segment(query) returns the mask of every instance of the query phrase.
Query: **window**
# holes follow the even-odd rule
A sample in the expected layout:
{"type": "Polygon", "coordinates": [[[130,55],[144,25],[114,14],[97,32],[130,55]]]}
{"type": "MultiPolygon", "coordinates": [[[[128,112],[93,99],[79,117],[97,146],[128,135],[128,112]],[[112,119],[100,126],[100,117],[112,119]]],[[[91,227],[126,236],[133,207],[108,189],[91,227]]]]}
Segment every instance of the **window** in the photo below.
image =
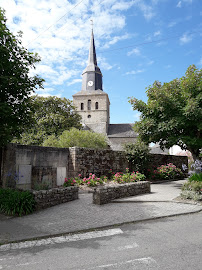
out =
{"type": "Polygon", "coordinates": [[[91,118],[91,115],[88,115],[88,118],[91,118]]]}
{"type": "Polygon", "coordinates": [[[81,103],[81,110],[84,110],[84,103],[81,103]]]}
{"type": "Polygon", "coordinates": [[[91,110],[91,100],[88,100],[88,110],[91,110]]]}
{"type": "Polygon", "coordinates": [[[97,111],[98,107],[98,102],[96,102],[95,104],[95,108],[97,111]]]}

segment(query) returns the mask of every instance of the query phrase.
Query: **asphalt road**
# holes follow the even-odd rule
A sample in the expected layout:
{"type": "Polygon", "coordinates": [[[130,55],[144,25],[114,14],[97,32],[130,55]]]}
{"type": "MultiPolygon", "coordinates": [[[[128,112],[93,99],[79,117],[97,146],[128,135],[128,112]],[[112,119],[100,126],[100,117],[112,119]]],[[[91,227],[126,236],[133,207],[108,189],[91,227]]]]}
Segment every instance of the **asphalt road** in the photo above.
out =
{"type": "Polygon", "coordinates": [[[69,235],[62,237],[47,239],[16,244],[0,247],[0,269],[12,269],[19,270],[29,269],[44,270],[48,269],[89,270],[125,270],[129,269],[142,270],[159,270],[157,269],[166,270],[202,270],[202,212],[193,214],[160,219],[147,222],[143,222],[106,229],[102,231],[98,231],[74,235],[69,235]]]}

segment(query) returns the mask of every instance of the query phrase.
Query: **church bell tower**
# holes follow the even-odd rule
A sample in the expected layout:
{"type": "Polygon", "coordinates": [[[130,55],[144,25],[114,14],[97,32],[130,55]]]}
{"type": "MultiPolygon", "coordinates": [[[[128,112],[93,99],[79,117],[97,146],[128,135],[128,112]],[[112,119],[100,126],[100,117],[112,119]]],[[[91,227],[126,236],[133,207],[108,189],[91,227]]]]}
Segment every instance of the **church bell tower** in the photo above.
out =
{"type": "Polygon", "coordinates": [[[73,95],[73,103],[76,108],[76,111],[80,114],[82,118],[82,122],[83,126],[95,132],[107,135],[108,131],[110,116],[109,108],[110,106],[110,102],[108,96],[108,94],[103,91],[102,82],[102,74],[100,69],[97,64],[97,60],[95,46],[93,30],[92,29],[89,54],[87,67],[84,70],[82,74],[82,87],[81,91],[73,95]]]}

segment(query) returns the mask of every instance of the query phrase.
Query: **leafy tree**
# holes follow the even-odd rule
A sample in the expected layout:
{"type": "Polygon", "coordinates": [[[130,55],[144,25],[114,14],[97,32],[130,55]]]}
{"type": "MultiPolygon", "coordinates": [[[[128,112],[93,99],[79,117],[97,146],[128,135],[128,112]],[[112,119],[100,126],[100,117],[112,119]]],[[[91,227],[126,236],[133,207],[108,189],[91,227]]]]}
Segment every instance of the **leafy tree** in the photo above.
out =
{"type": "Polygon", "coordinates": [[[58,139],[53,135],[50,136],[44,141],[43,146],[59,147],[63,147],[65,148],[77,146],[78,147],[94,148],[96,149],[103,148],[107,148],[108,146],[106,138],[104,135],[84,130],[79,130],[75,128],[70,129],[72,130],[66,130],[60,135],[58,139]]]}
{"type": "Polygon", "coordinates": [[[202,126],[202,69],[198,70],[195,65],[191,65],[187,70],[185,74],[182,78],[173,80],[168,83],[162,84],[156,80],[153,85],[147,88],[147,92],[148,100],[147,104],[141,100],[131,97],[129,102],[132,104],[134,110],[138,110],[141,114],[140,121],[135,123],[135,130],[138,132],[141,139],[148,144],[149,142],[159,143],[162,149],[169,148],[174,145],[178,145],[183,149],[188,149],[192,154],[194,159],[198,158],[202,147],[202,132],[201,134],[202,126]]]}
{"type": "Polygon", "coordinates": [[[35,68],[35,64],[40,61],[39,56],[35,53],[30,52],[22,46],[21,38],[23,33],[19,32],[17,36],[14,36],[7,27],[6,24],[5,12],[0,7],[0,121],[1,125],[0,132],[0,148],[12,140],[13,136],[18,136],[24,129],[24,128],[29,126],[30,122],[31,114],[29,99],[30,94],[38,87],[43,88],[42,84],[44,80],[37,75],[32,77],[29,74],[31,68],[35,68]]]}
{"type": "Polygon", "coordinates": [[[130,169],[135,171],[139,171],[143,173],[145,173],[150,159],[149,152],[149,147],[143,142],[139,140],[138,139],[135,143],[131,143],[125,144],[124,149],[125,149],[126,157],[129,162],[131,168],[130,169]]]}
{"type": "Polygon", "coordinates": [[[68,130],[73,127],[77,128],[81,128],[80,120],[81,120],[80,115],[75,112],[71,101],[65,98],[59,98],[55,96],[46,97],[32,96],[30,99],[31,109],[33,113],[33,117],[32,128],[27,130],[26,132],[22,133],[21,138],[13,140],[13,142],[17,142],[23,144],[42,145],[44,141],[49,135],[53,135],[57,137],[62,134],[63,131],[68,130]]]}

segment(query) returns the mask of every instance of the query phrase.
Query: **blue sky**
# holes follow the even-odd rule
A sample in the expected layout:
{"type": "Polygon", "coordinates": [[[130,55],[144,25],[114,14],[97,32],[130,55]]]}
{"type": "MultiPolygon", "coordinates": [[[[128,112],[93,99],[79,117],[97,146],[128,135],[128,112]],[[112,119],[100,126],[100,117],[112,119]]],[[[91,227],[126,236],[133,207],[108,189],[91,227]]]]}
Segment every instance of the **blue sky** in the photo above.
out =
{"type": "Polygon", "coordinates": [[[145,89],[155,81],[168,82],[172,79],[182,77],[189,65],[195,64],[198,68],[202,68],[202,0],[96,0],[92,1],[88,0],[0,0],[0,6],[6,10],[7,26],[15,35],[19,30],[23,31],[23,45],[31,51],[37,52],[41,57],[42,61],[37,66],[36,71],[30,70],[31,74],[37,73],[46,80],[43,90],[36,91],[36,93],[43,96],[54,95],[71,99],[73,94],[81,90],[81,75],[87,62],[91,31],[91,24],[89,20],[93,19],[94,25],[94,32],[98,63],[103,75],[104,91],[108,93],[111,104],[111,123],[132,123],[139,119],[139,113],[132,110],[131,106],[128,102],[128,97],[135,97],[147,101],[145,89]]]}

